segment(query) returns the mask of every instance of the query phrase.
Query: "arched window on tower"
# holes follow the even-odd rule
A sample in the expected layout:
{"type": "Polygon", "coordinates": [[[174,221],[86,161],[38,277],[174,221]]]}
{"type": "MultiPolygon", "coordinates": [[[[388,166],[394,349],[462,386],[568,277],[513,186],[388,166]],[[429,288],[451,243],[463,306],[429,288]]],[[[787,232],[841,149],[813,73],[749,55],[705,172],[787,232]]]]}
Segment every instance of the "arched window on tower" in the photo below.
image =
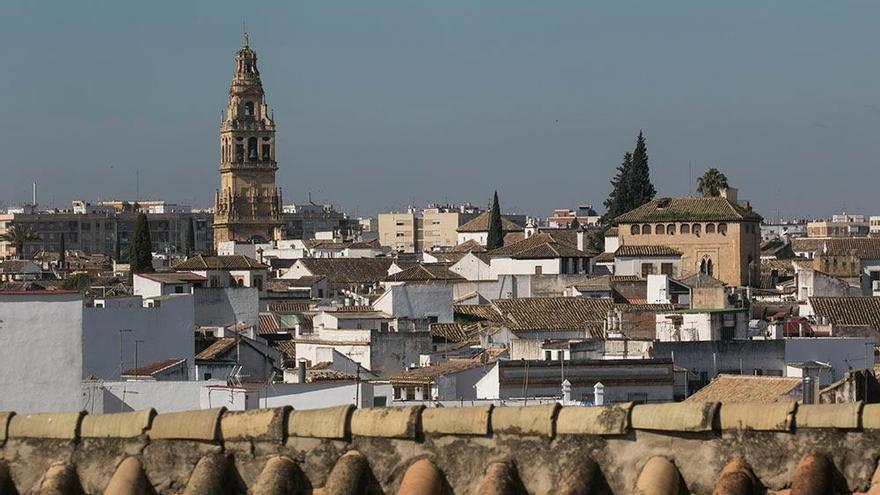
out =
{"type": "Polygon", "coordinates": [[[267,143],[262,144],[262,160],[265,161],[270,161],[271,159],[271,145],[267,143]]]}
{"type": "Polygon", "coordinates": [[[651,226],[647,224],[643,224],[645,225],[642,225],[642,229],[641,231],[642,235],[646,235],[651,234],[651,226]]]}
{"type": "Polygon", "coordinates": [[[254,115],[254,103],[251,101],[246,101],[244,107],[244,113],[245,117],[253,117],[254,115]]]}
{"type": "Polygon", "coordinates": [[[707,267],[707,272],[706,272],[709,276],[713,276],[713,262],[710,258],[706,263],[707,267]]]}
{"type": "Polygon", "coordinates": [[[248,139],[248,159],[253,160],[257,160],[257,140],[254,136],[248,139]]]}
{"type": "Polygon", "coordinates": [[[700,267],[700,273],[706,274],[706,260],[705,258],[701,260],[700,267]]]}
{"type": "Polygon", "coordinates": [[[660,235],[666,234],[665,233],[665,225],[661,224],[659,224],[655,226],[655,234],[660,235]]]}
{"type": "Polygon", "coordinates": [[[639,225],[632,225],[631,228],[631,235],[639,235],[640,231],[640,229],[639,225]]]}

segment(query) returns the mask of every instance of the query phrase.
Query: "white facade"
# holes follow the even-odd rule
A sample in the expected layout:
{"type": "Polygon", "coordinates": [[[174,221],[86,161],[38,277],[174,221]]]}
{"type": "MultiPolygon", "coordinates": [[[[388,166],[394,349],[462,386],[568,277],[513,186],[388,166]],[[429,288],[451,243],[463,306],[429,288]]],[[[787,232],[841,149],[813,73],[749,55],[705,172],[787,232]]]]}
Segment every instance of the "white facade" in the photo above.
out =
{"type": "Polygon", "coordinates": [[[84,404],[82,381],[89,378],[116,380],[122,370],[170,358],[182,358],[192,365],[194,348],[193,296],[185,295],[146,300],[136,297],[96,300],[102,307],[84,307],[80,293],[38,293],[19,295],[0,294],[0,358],[4,371],[0,375],[0,410],[13,410],[25,412],[80,410],[84,404]]]}
{"type": "Polygon", "coordinates": [[[470,281],[495,280],[498,278],[493,276],[489,264],[485,262],[479,257],[474,254],[469,252],[458,261],[449,267],[450,271],[454,272],[470,281]]]}
{"type": "Polygon", "coordinates": [[[412,320],[433,320],[440,323],[453,323],[453,292],[451,288],[435,285],[408,284],[388,287],[385,293],[373,303],[373,307],[377,310],[388,314],[395,318],[402,318],[412,320]]]}
{"type": "Polygon", "coordinates": [[[550,259],[516,259],[508,257],[493,257],[490,261],[490,279],[496,279],[500,276],[507,275],[530,275],[553,274],[563,273],[561,267],[561,259],[556,258],[550,259]]]}
{"type": "Polygon", "coordinates": [[[681,261],[681,256],[661,256],[639,257],[626,257],[616,256],[614,263],[614,275],[619,276],[641,276],[649,274],[661,274],[663,269],[664,265],[670,266],[672,270],[671,277],[681,277],[680,267],[681,261]],[[643,266],[650,265],[651,267],[647,273],[644,273],[643,266]]]}

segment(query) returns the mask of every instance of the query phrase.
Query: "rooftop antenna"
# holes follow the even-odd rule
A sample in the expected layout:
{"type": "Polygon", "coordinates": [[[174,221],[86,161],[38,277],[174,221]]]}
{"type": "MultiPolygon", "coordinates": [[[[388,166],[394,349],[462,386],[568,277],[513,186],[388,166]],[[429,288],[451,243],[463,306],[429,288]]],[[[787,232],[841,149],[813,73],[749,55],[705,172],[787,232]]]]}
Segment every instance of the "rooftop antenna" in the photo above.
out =
{"type": "Polygon", "coordinates": [[[140,199],[139,179],[139,171],[140,170],[136,169],[136,201],[139,201],[140,199]]]}
{"type": "Polygon", "coordinates": [[[248,33],[246,29],[245,21],[246,20],[242,19],[242,23],[243,43],[245,47],[249,47],[249,38],[248,33]]]}
{"type": "Polygon", "coordinates": [[[688,162],[688,186],[689,190],[688,192],[688,196],[692,196],[692,164],[690,159],[688,162]]]}

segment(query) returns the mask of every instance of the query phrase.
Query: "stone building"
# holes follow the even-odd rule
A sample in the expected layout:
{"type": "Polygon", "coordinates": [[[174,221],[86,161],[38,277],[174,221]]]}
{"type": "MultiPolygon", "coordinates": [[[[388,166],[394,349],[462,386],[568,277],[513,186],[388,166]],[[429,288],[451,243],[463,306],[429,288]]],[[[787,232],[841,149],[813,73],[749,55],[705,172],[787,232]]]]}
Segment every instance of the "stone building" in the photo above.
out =
{"type": "Polygon", "coordinates": [[[663,245],[682,252],[680,275],[684,277],[697,273],[704,273],[718,279],[731,286],[745,286],[758,281],[760,258],[760,228],[761,216],[748,207],[737,203],[734,195],[730,197],[678,198],[658,198],[615,218],[621,246],[629,245],[650,246],[663,245]]]}
{"type": "Polygon", "coordinates": [[[275,124],[266,104],[255,53],[248,45],[248,34],[244,34],[244,45],[236,54],[236,65],[231,84],[226,115],[220,126],[220,188],[216,191],[214,222],[214,239],[215,247],[221,242],[232,240],[242,242],[263,242],[280,239],[282,222],[281,191],[275,187],[275,175],[277,168],[275,157],[275,124]]]}

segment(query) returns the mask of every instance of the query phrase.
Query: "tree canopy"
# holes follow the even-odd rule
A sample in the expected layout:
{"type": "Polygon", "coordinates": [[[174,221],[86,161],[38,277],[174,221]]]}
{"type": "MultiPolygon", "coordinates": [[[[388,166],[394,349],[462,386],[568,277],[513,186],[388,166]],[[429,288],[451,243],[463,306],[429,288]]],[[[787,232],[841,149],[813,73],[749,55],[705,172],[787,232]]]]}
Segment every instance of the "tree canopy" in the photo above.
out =
{"type": "Polygon", "coordinates": [[[497,191],[497,189],[494,194],[493,201],[490,213],[486,246],[487,250],[491,250],[499,248],[503,246],[503,232],[500,208],[497,191]]]}
{"type": "Polygon", "coordinates": [[[129,259],[130,269],[132,273],[148,273],[154,271],[152,265],[152,245],[147,217],[142,213],[138,215],[134,232],[134,236],[129,248],[129,259]]]}
{"type": "Polygon", "coordinates": [[[728,181],[726,175],[722,173],[716,168],[709,168],[697,181],[697,191],[705,197],[715,197],[720,196],[722,190],[728,187],[728,181]]]}
{"type": "Polygon", "coordinates": [[[617,216],[640,206],[654,198],[656,191],[650,179],[650,172],[646,141],[642,132],[640,130],[633,152],[625,153],[622,162],[617,168],[617,174],[611,179],[612,190],[608,197],[603,204],[606,208],[606,213],[602,220],[607,223],[617,216]]]}
{"type": "Polygon", "coordinates": [[[17,258],[22,258],[25,243],[32,241],[38,240],[39,238],[31,228],[24,227],[20,225],[11,225],[4,234],[0,234],[0,241],[11,243],[14,246],[17,258]]]}

